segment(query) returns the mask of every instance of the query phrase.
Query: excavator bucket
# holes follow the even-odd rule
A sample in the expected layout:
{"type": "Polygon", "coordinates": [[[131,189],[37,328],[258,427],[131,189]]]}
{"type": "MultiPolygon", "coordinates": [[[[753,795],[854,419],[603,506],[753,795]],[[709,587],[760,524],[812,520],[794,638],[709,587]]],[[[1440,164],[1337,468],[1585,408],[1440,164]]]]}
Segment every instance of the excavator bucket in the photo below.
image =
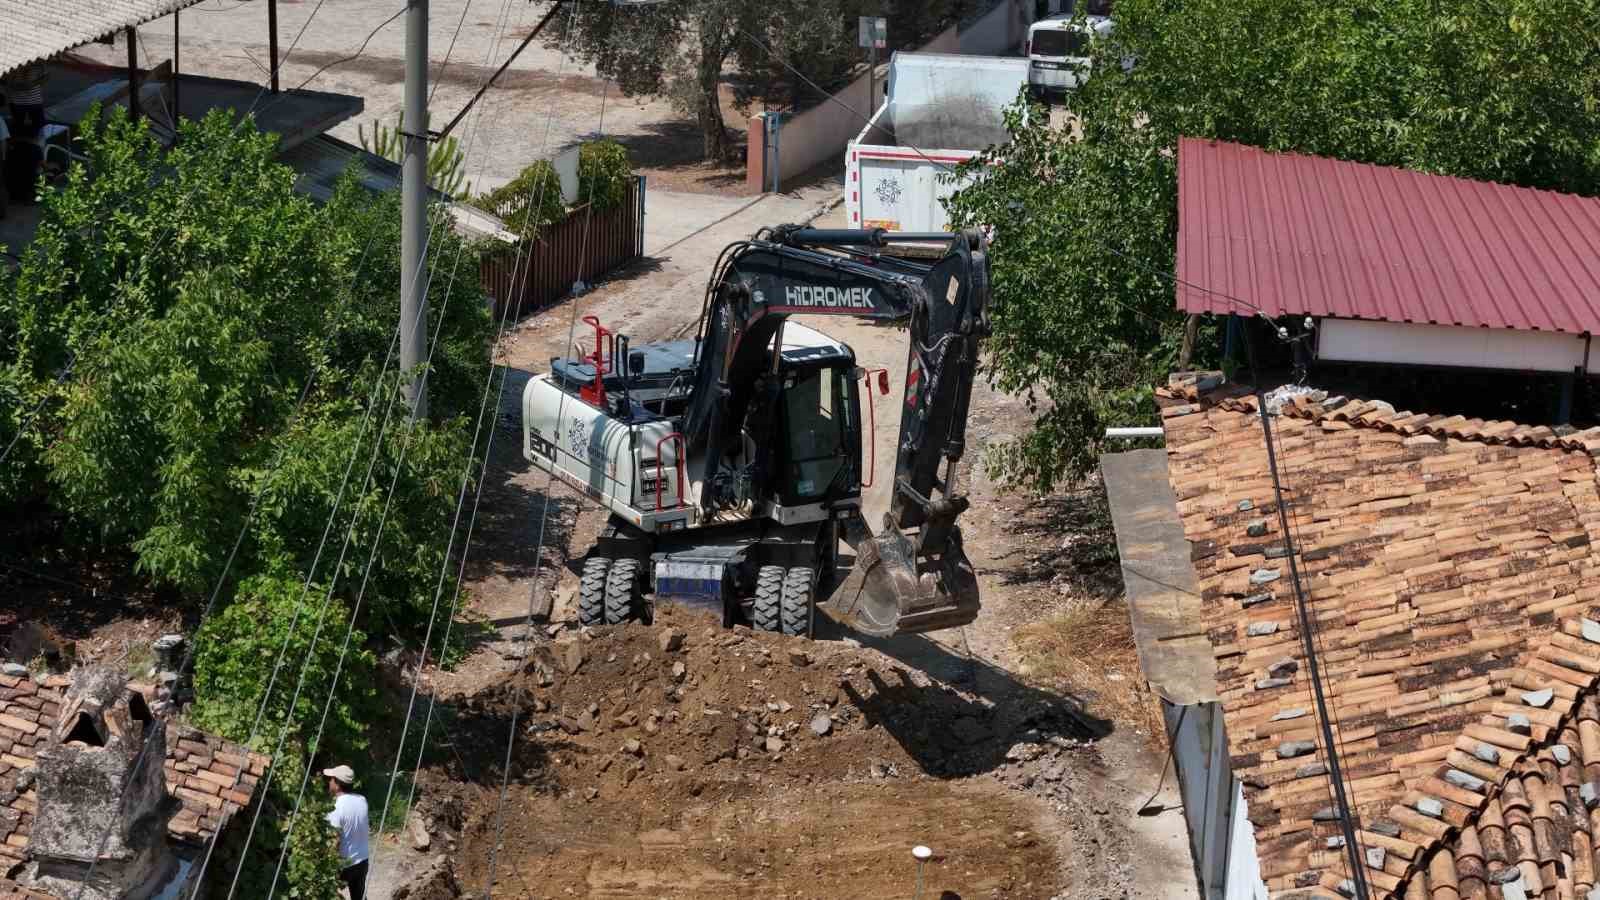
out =
{"type": "Polygon", "coordinates": [[[875,637],[926,632],[963,626],[975,620],[980,606],[977,579],[962,547],[959,529],[947,529],[948,538],[941,548],[924,548],[920,558],[914,541],[887,522],[883,532],[873,537],[864,527],[855,535],[856,563],[851,575],[842,583],[829,604],[830,611],[847,627],[875,637]]]}

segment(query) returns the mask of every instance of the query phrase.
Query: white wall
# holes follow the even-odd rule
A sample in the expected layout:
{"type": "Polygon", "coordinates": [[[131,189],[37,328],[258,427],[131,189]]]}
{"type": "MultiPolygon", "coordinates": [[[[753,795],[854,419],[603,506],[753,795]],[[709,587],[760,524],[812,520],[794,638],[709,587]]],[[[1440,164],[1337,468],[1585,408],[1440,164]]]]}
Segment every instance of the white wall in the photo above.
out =
{"type": "Polygon", "coordinates": [[[1242,794],[1242,786],[1235,781],[1232,788],[1234,797],[1228,860],[1226,888],[1223,900],[1269,900],[1269,896],[1260,872],[1259,860],[1252,825],[1248,818],[1247,802],[1242,794]]]}
{"type": "Polygon", "coordinates": [[[1317,348],[1318,359],[1345,362],[1362,362],[1556,372],[1570,372],[1576,367],[1588,371],[1585,358],[1587,340],[1581,335],[1508,329],[1386,322],[1327,318],[1320,320],[1317,348]]]}
{"type": "Polygon", "coordinates": [[[1205,900],[1267,900],[1267,891],[1261,878],[1253,832],[1241,786],[1232,774],[1221,704],[1213,702],[1179,706],[1163,701],[1163,714],[1173,749],[1173,755],[1201,897],[1205,900]]]}

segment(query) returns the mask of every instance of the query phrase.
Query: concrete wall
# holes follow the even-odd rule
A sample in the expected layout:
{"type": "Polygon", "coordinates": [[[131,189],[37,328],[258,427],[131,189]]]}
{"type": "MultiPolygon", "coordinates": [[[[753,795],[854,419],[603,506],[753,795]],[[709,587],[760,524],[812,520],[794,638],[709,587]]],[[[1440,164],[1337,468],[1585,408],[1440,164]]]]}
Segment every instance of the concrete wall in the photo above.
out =
{"type": "Polygon", "coordinates": [[[1215,701],[1179,706],[1164,701],[1162,709],[1173,748],[1174,765],[1183,802],[1200,895],[1205,900],[1268,900],[1268,893],[1261,876],[1253,827],[1241,786],[1232,773],[1221,705],[1215,701]]]}
{"type": "MultiPolygon", "coordinates": [[[[869,78],[865,73],[825,101],[783,122],[779,143],[780,179],[787,180],[809,171],[843,153],[849,142],[858,135],[884,99],[887,89],[887,65],[881,65],[874,86],[869,86],[869,78]]],[[[770,158],[765,144],[764,124],[757,115],[750,120],[746,184],[753,189],[771,189],[770,158]]],[[[953,25],[921,47],[920,52],[959,52],[960,44],[958,29],[953,25]]]]}
{"type": "Polygon", "coordinates": [[[1005,0],[959,32],[959,51],[964,54],[987,55],[1006,55],[1019,52],[1031,19],[1032,0],[1005,0]]]}

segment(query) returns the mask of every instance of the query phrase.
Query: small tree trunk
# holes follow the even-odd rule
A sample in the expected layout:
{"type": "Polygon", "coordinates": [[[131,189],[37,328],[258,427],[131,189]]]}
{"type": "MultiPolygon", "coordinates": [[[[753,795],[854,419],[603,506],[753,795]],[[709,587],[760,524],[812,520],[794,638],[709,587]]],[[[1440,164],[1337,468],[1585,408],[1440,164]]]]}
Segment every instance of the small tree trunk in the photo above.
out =
{"type": "Polygon", "coordinates": [[[1190,314],[1186,320],[1176,368],[1180,372],[1188,371],[1197,337],[1199,322],[1199,314],[1190,314]]]}
{"type": "Polygon", "coordinates": [[[730,149],[721,109],[720,88],[723,66],[730,50],[729,38],[723,21],[702,21],[700,31],[700,56],[697,72],[698,94],[698,117],[703,136],[703,148],[706,161],[720,164],[726,160],[730,149]]]}

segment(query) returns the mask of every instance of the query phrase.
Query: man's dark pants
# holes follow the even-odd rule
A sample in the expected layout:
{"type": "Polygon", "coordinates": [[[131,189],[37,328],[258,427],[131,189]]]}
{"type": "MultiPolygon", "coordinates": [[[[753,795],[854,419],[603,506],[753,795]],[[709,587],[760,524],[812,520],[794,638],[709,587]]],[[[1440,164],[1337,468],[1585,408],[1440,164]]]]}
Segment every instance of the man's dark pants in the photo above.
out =
{"type": "Polygon", "coordinates": [[[368,861],[364,860],[361,862],[341,870],[340,877],[348,887],[350,895],[350,900],[364,900],[364,895],[368,870],[368,861]]]}

